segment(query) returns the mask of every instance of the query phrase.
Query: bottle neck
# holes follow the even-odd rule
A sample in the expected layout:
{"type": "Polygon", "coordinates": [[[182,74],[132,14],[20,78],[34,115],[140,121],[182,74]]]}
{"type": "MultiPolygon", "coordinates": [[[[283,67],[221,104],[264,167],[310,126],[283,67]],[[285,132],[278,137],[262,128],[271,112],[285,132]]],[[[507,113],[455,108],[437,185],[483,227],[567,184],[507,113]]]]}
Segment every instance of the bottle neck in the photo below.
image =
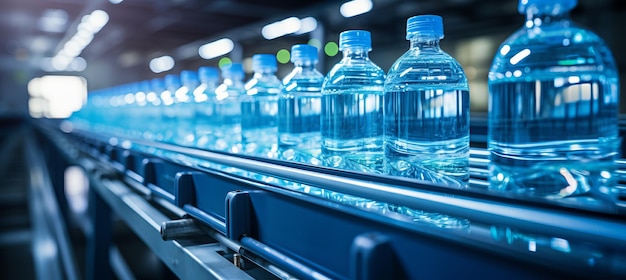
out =
{"type": "Polygon", "coordinates": [[[182,85],[190,89],[196,88],[200,83],[198,82],[187,82],[182,85]]]}
{"type": "Polygon", "coordinates": [[[294,62],[294,67],[297,68],[301,68],[304,70],[311,70],[315,68],[316,62],[312,61],[298,61],[294,62]]]}
{"type": "Polygon", "coordinates": [[[440,39],[437,37],[432,36],[424,37],[418,37],[420,36],[416,37],[410,38],[410,47],[413,48],[417,48],[421,50],[440,50],[440,39]]]}
{"type": "Polygon", "coordinates": [[[275,75],[275,70],[272,68],[263,68],[255,70],[254,75],[255,78],[272,76],[275,75]]]}
{"type": "Polygon", "coordinates": [[[199,81],[203,84],[217,84],[219,82],[218,79],[203,79],[199,81]]]}
{"type": "Polygon", "coordinates": [[[343,54],[344,58],[355,59],[368,59],[369,51],[370,50],[365,48],[359,47],[354,47],[352,48],[346,48],[343,50],[343,54]]]}
{"type": "Polygon", "coordinates": [[[243,79],[239,77],[232,77],[228,76],[223,78],[223,84],[230,86],[234,85],[241,84],[243,83],[243,79]]]}
{"type": "Polygon", "coordinates": [[[530,7],[525,10],[526,17],[525,28],[534,28],[557,23],[570,21],[570,17],[569,10],[561,9],[557,7],[551,6],[546,6],[542,7],[530,7]]]}

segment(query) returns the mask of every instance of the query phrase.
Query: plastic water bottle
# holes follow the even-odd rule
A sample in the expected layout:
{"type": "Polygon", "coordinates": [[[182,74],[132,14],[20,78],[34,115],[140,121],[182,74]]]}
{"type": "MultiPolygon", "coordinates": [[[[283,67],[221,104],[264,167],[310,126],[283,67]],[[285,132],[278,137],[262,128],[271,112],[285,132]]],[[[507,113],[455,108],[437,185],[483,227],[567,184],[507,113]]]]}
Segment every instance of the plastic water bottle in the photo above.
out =
{"type": "Polygon", "coordinates": [[[132,136],[134,138],[143,138],[148,128],[145,124],[149,119],[147,118],[148,104],[146,97],[147,93],[150,89],[150,80],[143,80],[143,81],[136,83],[134,96],[135,104],[133,116],[128,121],[133,123],[132,136]]]}
{"type": "Polygon", "coordinates": [[[144,134],[144,138],[155,141],[163,141],[164,136],[160,128],[163,125],[162,120],[161,107],[162,103],[161,100],[160,95],[165,89],[165,85],[163,79],[155,78],[150,81],[150,86],[148,91],[146,94],[146,121],[147,130],[144,134]]]}
{"type": "Polygon", "coordinates": [[[217,129],[214,134],[216,138],[214,149],[221,151],[225,151],[235,153],[241,153],[241,115],[240,96],[245,94],[244,83],[244,79],[245,75],[242,64],[238,63],[233,63],[221,67],[221,72],[223,80],[216,90],[215,117],[217,129]]]}
{"type": "Polygon", "coordinates": [[[321,104],[321,89],[324,77],[315,67],[318,61],[318,51],[316,47],[305,44],[292,45],[291,52],[291,61],[294,65],[294,69],[283,79],[283,89],[279,101],[279,116],[278,120],[279,142],[279,148],[282,159],[304,162],[314,164],[320,164],[321,142],[320,124],[321,104]]]}
{"type": "Polygon", "coordinates": [[[200,85],[193,90],[193,96],[195,105],[196,119],[195,127],[196,139],[196,146],[202,148],[210,148],[210,145],[214,144],[215,120],[215,104],[216,100],[215,89],[217,88],[219,81],[219,72],[216,67],[206,66],[202,66],[198,70],[200,85]]]}
{"type": "Polygon", "coordinates": [[[384,132],[385,172],[391,175],[401,176],[461,187],[467,186],[469,179],[469,92],[468,81],[460,64],[440,48],[440,40],[444,37],[442,17],[435,15],[418,15],[408,19],[406,37],[410,42],[410,49],[396,60],[388,72],[385,84],[385,121],[384,132]]]}
{"type": "Polygon", "coordinates": [[[174,106],[176,117],[176,136],[174,142],[178,144],[188,146],[195,143],[195,108],[193,90],[198,87],[199,83],[197,71],[187,70],[183,70],[180,74],[181,85],[174,93],[174,106]]]}
{"type": "Polygon", "coordinates": [[[519,12],[526,15],[525,25],[503,42],[496,54],[489,75],[489,116],[490,188],[531,196],[552,199],[574,196],[589,195],[608,198],[614,197],[616,181],[616,160],[619,156],[620,139],[618,135],[619,89],[618,74],[612,54],[601,38],[589,30],[579,26],[570,20],[569,13],[577,4],[577,0],[520,0],[519,12]]]}
{"type": "Polygon", "coordinates": [[[383,87],[385,79],[385,72],[377,65],[368,58],[371,50],[371,36],[369,31],[361,30],[349,30],[340,33],[339,48],[343,53],[343,57],[325,76],[322,87],[322,111],[321,115],[322,157],[324,164],[333,167],[368,172],[382,172],[383,158],[382,152],[383,142],[383,87]]]}
{"type": "Polygon", "coordinates": [[[120,88],[119,94],[119,104],[118,108],[119,112],[119,118],[116,124],[119,130],[117,134],[118,136],[126,138],[132,138],[134,121],[132,116],[136,106],[135,97],[136,83],[123,84],[120,88]]]}
{"type": "Polygon", "coordinates": [[[252,65],[254,73],[253,77],[245,83],[246,94],[241,96],[241,112],[242,116],[241,120],[242,142],[245,153],[249,155],[255,155],[269,157],[277,157],[278,153],[278,100],[282,85],[281,81],[276,77],[277,65],[275,56],[270,54],[257,54],[252,57],[252,65]]]}
{"type": "Polygon", "coordinates": [[[175,92],[181,87],[179,75],[173,74],[167,74],[164,79],[165,79],[165,89],[160,95],[162,103],[162,109],[161,109],[163,125],[160,129],[163,136],[163,140],[166,142],[175,142],[174,138],[177,131],[176,126],[176,108],[174,107],[175,99],[175,92]]]}

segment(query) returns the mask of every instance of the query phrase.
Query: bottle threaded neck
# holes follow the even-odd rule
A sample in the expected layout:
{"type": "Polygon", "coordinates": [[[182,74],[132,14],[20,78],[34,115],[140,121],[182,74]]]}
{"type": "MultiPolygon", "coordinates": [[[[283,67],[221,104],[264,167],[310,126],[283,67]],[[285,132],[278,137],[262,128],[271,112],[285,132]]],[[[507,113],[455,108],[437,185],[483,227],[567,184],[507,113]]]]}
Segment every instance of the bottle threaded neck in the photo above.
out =
{"type": "Polygon", "coordinates": [[[519,0],[518,10],[520,14],[550,14],[554,15],[568,12],[576,7],[578,3],[578,0],[519,0]]]}

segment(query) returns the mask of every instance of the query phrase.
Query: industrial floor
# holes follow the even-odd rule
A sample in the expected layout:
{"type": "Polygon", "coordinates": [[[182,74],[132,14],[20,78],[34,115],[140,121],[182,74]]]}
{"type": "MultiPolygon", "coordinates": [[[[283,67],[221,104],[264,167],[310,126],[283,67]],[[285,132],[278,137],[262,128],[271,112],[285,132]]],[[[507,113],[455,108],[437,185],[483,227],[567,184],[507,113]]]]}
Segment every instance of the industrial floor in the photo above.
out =
{"type": "Polygon", "coordinates": [[[31,221],[28,204],[28,181],[27,164],[24,158],[23,129],[19,123],[13,123],[5,121],[0,129],[0,273],[3,279],[35,279],[34,259],[30,240],[32,240],[31,221]]]}
{"type": "MultiPolygon", "coordinates": [[[[44,252],[39,248],[35,248],[33,240],[35,238],[34,221],[29,204],[32,200],[30,193],[31,186],[29,176],[30,167],[25,155],[27,148],[25,138],[32,136],[28,122],[20,119],[6,118],[0,118],[0,279],[10,280],[15,279],[25,280],[34,279],[51,279],[46,275],[37,269],[42,266],[38,262],[38,256],[42,254],[50,254],[50,250],[44,252]]],[[[131,230],[122,223],[114,222],[114,242],[126,266],[132,272],[121,277],[113,271],[113,279],[177,279],[151,252],[131,230]]],[[[65,223],[66,231],[70,240],[73,259],[73,268],[78,279],[84,279],[85,271],[86,238],[77,220],[70,220],[65,223]]],[[[81,213],[72,213],[74,218],[81,213]]],[[[63,267],[59,260],[58,267],[63,267]]],[[[52,253],[60,253],[52,249],[52,253]]]]}

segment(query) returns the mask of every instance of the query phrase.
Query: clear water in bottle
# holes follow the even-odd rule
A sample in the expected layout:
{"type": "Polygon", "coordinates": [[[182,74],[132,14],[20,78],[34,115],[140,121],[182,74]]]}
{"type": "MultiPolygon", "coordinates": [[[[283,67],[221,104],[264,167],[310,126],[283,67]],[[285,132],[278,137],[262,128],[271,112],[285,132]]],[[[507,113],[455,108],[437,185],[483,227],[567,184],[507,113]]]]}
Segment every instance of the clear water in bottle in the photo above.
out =
{"type": "Polygon", "coordinates": [[[181,85],[174,93],[174,106],[176,118],[176,134],[174,142],[181,145],[190,146],[195,142],[195,124],[196,120],[195,109],[195,105],[193,91],[199,84],[198,76],[196,71],[188,70],[183,70],[180,74],[181,85]]]}
{"type": "Polygon", "coordinates": [[[164,136],[161,132],[159,128],[162,124],[162,120],[161,107],[162,104],[160,95],[164,90],[165,87],[163,79],[155,78],[150,81],[150,87],[146,95],[146,116],[147,121],[146,125],[148,130],[144,134],[144,138],[150,140],[159,141],[163,141],[164,136]]]}
{"type": "Polygon", "coordinates": [[[222,83],[216,88],[215,117],[216,129],[214,134],[216,139],[213,149],[234,153],[240,153],[242,149],[241,146],[241,113],[240,96],[245,94],[244,83],[243,81],[245,74],[241,63],[233,63],[220,67],[223,79],[222,83]]]}
{"type": "Polygon", "coordinates": [[[440,49],[439,42],[444,37],[442,17],[434,15],[419,15],[407,19],[407,38],[411,43],[410,49],[397,59],[387,74],[385,85],[385,173],[392,175],[412,178],[455,187],[466,187],[469,180],[469,91],[467,79],[461,66],[454,58],[440,49]]]}
{"type": "Polygon", "coordinates": [[[179,75],[171,74],[167,74],[164,79],[165,79],[165,87],[164,91],[160,93],[161,103],[161,119],[163,123],[159,129],[161,132],[164,141],[167,142],[173,143],[175,139],[177,129],[176,128],[176,109],[174,105],[175,101],[175,91],[181,87],[179,75]]]}
{"type": "Polygon", "coordinates": [[[383,143],[383,86],[386,73],[369,59],[368,54],[371,49],[371,39],[369,31],[361,30],[351,30],[340,33],[340,48],[343,52],[343,59],[333,67],[325,77],[322,87],[322,109],[321,118],[322,152],[323,163],[327,166],[364,172],[381,173],[383,165],[382,147],[383,143]]]}
{"type": "Polygon", "coordinates": [[[321,89],[324,76],[315,67],[318,61],[318,51],[316,47],[304,44],[292,45],[291,60],[294,64],[294,69],[283,80],[283,89],[279,101],[279,116],[278,120],[279,142],[279,150],[283,159],[315,164],[320,164],[321,143],[320,125],[321,103],[321,89]]]}
{"type": "Polygon", "coordinates": [[[242,142],[244,152],[249,155],[254,155],[275,158],[278,156],[278,99],[282,88],[282,84],[275,74],[277,67],[276,56],[269,54],[257,54],[252,57],[254,74],[252,78],[245,84],[246,94],[241,96],[241,120],[242,142]]]}
{"type": "Polygon", "coordinates": [[[489,76],[490,109],[489,124],[489,147],[491,151],[490,188],[552,199],[584,195],[613,199],[615,194],[616,174],[615,160],[619,157],[620,139],[618,135],[619,89],[618,75],[612,54],[601,38],[592,32],[576,25],[569,19],[568,12],[577,5],[575,0],[560,0],[552,1],[526,0],[520,2],[520,12],[527,15],[526,25],[503,42],[496,54],[489,76]]]}
{"type": "Polygon", "coordinates": [[[196,146],[202,148],[210,148],[215,143],[216,119],[215,111],[216,97],[215,91],[218,85],[219,79],[219,73],[217,68],[209,66],[203,66],[198,69],[198,74],[201,84],[193,90],[193,96],[194,100],[196,117],[195,124],[195,130],[196,146]]]}

